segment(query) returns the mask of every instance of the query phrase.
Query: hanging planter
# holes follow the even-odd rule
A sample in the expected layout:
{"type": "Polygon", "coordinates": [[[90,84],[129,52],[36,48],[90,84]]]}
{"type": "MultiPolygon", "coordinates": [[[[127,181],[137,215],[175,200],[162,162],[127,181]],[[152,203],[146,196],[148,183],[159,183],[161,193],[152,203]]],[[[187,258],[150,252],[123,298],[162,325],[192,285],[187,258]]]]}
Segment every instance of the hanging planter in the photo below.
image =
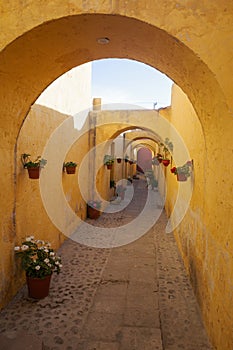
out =
{"type": "Polygon", "coordinates": [[[183,166],[177,167],[172,167],[170,171],[175,175],[177,176],[177,181],[183,182],[187,181],[188,177],[192,176],[191,175],[191,171],[193,170],[193,161],[187,161],[183,166]]]}
{"type": "Polygon", "coordinates": [[[32,168],[27,168],[29,177],[31,179],[39,179],[40,173],[40,167],[30,167],[32,168]]]}
{"type": "Polygon", "coordinates": [[[108,166],[107,167],[107,169],[111,170],[114,162],[114,158],[110,155],[105,155],[104,158],[104,165],[108,166]]]}
{"type": "Polygon", "coordinates": [[[168,159],[162,159],[162,162],[165,167],[166,167],[170,164],[170,160],[168,159]]]}
{"type": "Polygon", "coordinates": [[[187,181],[187,178],[185,174],[183,173],[177,173],[177,181],[182,182],[187,181]]]}
{"type": "Polygon", "coordinates": [[[39,179],[40,175],[40,170],[46,165],[47,161],[39,156],[33,161],[30,159],[30,154],[27,154],[25,153],[21,155],[21,161],[22,163],[24,168],[28,170],[28,174],[30,179],[39,179]]]}
{"type": "Polygon", "coordinates": [[[117,158],[117,163],[121,163],[121,158],[117,158]]]}
{"type": "Polygon", "coordinates": [[[65,169],[67,174],[75,174],[77,165],[77,163],[70,161],[71,162],[67,162],[63,164],[63,169],[65,169]]]}
{"type": "Polygon", "coordinates": [[[160,163],[157,157],[153,157],[152,160],[152,165],[154,165],[158,166],[160,163]]]}

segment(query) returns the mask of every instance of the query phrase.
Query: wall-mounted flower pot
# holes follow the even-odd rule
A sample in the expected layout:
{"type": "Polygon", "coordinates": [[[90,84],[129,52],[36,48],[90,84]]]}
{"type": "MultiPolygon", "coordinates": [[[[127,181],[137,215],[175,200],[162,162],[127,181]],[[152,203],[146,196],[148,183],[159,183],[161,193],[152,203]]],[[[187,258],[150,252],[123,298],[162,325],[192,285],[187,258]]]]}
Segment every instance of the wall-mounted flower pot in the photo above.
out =
{"type": "Polygon", "coordinates": [[[177,181],[183,182],[188,180],[187,179],[187,178],[185,174],[183,173],[177,173],[177,181]]]}
{"type": "Polygon", "coordinates": [[[49,275],[44,278],[37,278],[26,276],[26,278],[28,289],[28,293],[29,297],[36,299],[41,299],[47,297],[49,293],[50,284],[51,276],[53,275],[49,275]]]}
{"type": "Polygon", "coordinates": [[[110,170],[112,169],[112,164],[107,164],[107,169],[110,170]]]}
{"type": "Polygon", "coordinates": [[[88,218],[93,219],[98,219],[99,215],[100,217],[100,212],[99,210],[92,207],[88,205],[87,206],[87,214],[88,218]]]}
{"type": "Polygon", "coordinates": [[[69,166],[65,167],[66,169],[66,173],[69,174],[75,174],[76,170],[76,166],[69,166]]]}
{"type": "Polygon", "coordinates": [[[40,173],[40,167],[36,167],[32,168],[34,167],[29,167],[28,169],[27,167],[29,178],[32,179],[39,179],[40,173]]]}
{"type": "Polygon", "coordinates": [[[166,159],[163,159],[162,162],[165,167],[166,167],[170,164],[170,160],[166,159]]]}
{"type": "Polygon", "coordinates": [[[117,158],[117,163],[121,163],[121,158],[117,158]]]}

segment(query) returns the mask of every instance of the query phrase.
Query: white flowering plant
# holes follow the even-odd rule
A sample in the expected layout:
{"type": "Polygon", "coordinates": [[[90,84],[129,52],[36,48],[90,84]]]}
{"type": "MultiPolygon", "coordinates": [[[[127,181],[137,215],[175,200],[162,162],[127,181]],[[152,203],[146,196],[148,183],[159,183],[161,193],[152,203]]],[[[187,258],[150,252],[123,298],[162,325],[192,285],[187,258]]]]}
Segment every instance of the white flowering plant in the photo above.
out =
{"type": "Polygon", "coordinates": [[[30,277],[38,278],[42,279],[49,275],[50,275],[54,272],[59,274],[62,266],[61,257],[57,255],[51,247],[51,244],[42,240],[36,240],[33,235],[25,238],[25,241],[22,242],[21,246],[16,246],[14,249],[15,253],[21,258],[21,266],[25,271],[27,276],[30,277]]]}

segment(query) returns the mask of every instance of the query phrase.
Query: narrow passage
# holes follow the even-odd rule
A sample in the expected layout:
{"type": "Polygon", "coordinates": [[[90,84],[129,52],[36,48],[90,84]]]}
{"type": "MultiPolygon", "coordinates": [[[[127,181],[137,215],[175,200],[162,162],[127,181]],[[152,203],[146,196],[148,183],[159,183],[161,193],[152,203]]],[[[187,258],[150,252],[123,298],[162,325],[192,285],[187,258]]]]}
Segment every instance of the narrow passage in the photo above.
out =
{"type": "MultiPolygon", "coordinates": [[[[94,248],[79,244],[71,240],[67,240],[60,249],[64,267],[60,275],[53,276],[50,294],[47,298],[38,301],[28,298],[25,286],[12,301],[0,314],[0,350],[11,349],[22,350],[32,349],[55,350],[178,350],[211,350],[201,319],[200,313],[173,236],[164,232],[167,220],[164,210],[160,218],[150,230],[135,242],[112,249],[94,248]]],[[[133,180],[134,195],[130,204],[116,213],[105,213],[97,220],[86,220],[93,225],[110,227],[124,224],[134,219],[143,209],[148,193],[145,179],[133,180]]],[[[155,191],[154,196],[160,196],[155,191]]],[[[158,199],[158,208],[160,203],[158,199]]]]}

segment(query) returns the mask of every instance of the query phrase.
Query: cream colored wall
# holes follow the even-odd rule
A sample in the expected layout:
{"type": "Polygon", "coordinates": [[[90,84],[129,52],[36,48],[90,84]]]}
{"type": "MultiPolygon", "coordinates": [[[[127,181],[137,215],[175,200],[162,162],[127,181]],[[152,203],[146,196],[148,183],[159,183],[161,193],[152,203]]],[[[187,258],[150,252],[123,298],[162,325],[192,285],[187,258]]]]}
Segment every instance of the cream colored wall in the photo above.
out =
{"type": "Polygon", "coordinates": [[[90,109],[91,105],[91,75],[92,71],[91,67],[92,67],[90,62],[77,67],[76,67],[64,74],[47,87],[38,98],[35,103],[51,108],[61,113],[62,113],[74,116],[74,115],[83,110],[90,109]]]}

